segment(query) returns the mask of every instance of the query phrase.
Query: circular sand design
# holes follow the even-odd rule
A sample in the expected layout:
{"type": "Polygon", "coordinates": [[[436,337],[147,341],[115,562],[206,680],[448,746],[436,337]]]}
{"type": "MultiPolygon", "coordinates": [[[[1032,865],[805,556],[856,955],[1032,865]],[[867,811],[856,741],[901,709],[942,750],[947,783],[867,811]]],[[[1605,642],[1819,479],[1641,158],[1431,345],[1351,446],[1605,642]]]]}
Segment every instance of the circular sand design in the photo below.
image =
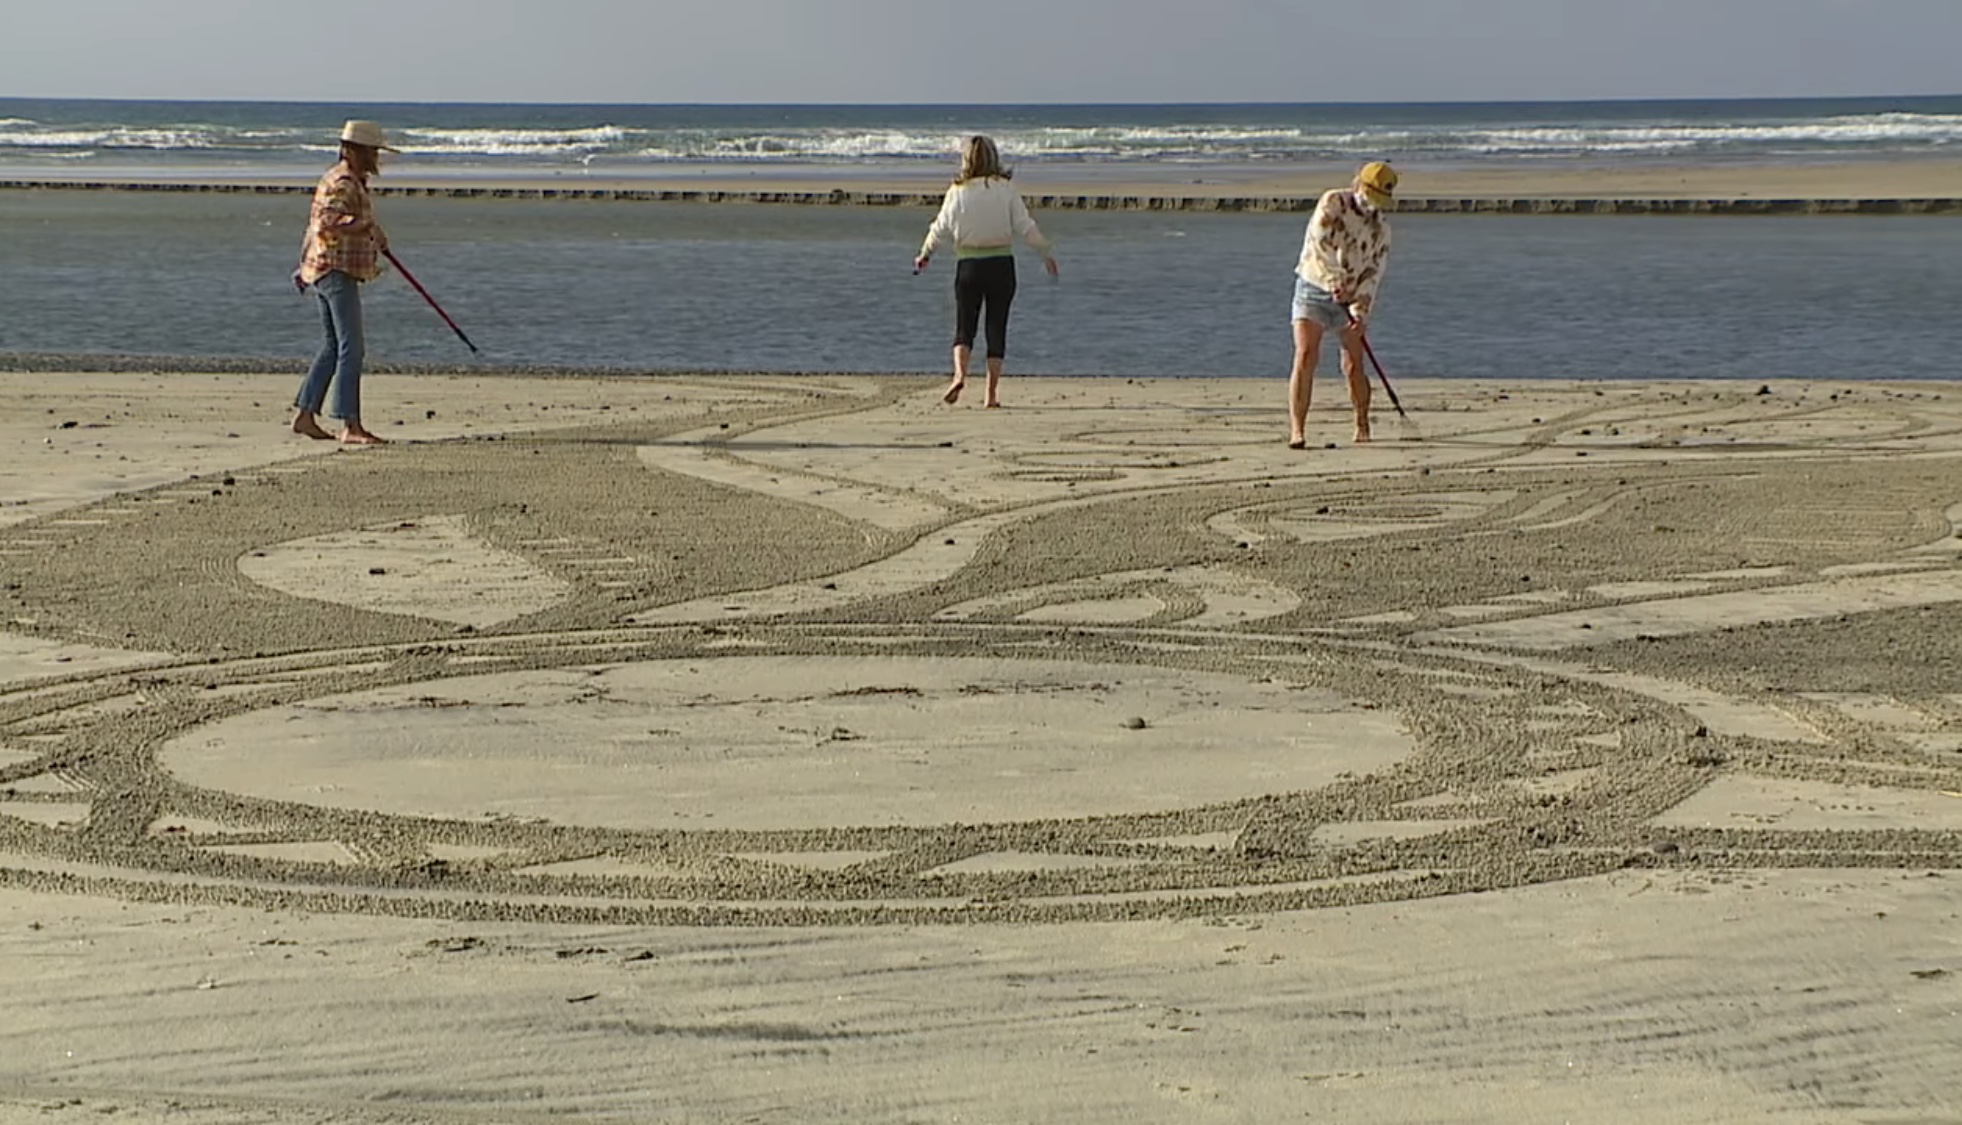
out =
{"type": "Polygon", "coordinates": [[[643,830],[709,827],[749,831],[907,826],[1136,814],[1318,788],[1341,776],[1391,767],[1415,748],[1394,713],[1361,710],[1334,693],[1146,666],[1035,660],[779,657],[685,660],[493,674],[337,695],[243,714],[187,732],[163,746],[159,763],[180,780],[203,788],[282,802],[419,817],[513,817],[574,826],[643,830]]]}
{"type": "MultiPolygon", "coordinates": [[[[571,631],[145,667],[0,694],[0,743],[35,738],[47,753],[0,766],[0,822],[12,840],[11,877],[38,880],[97,863],[114,894],[283,909],[600,924],[851,924],[1021,922],[1216,915],[1391,901],[1544,882],[1657,863],[1772,865],[1813,861],[1841,833],[1660,819],[1763,749],[1651,695],[1659,686],[1495,668],[1433,652],[1390,659],[1381,646],[1139,628],[1073,631],[1040,625],[937,623],[929,627],[821,625],[571,631]]],[[[1850,696],[1818,704],[1903,725],[1901,760],[1848,762],[1842,743],[1781,745],[1777,767],[1842,789],[1766,797],[1878,810],[1900,828],[1849,843],[1866,862],[1954,867],[1953,838],[1855,788],[1952,787],[1946,776],[1906,775],[1901,763],[1946,746],[1915,706],[1850,696]]]]}
{"type": "MultiPolygon", "coordinates": [[[[1427,446],[1467,458],[1459,475],[1358,477],[1281,482],[1267,461],[1162,480],[1140,470],[1185,466],[1204,449],[1107,446],[1049,434],[973,461],[975,473],[1123,477],[1166,498],[1165,508],[1041,502],[1048,492],[982,491],[975,513],[927,536],[870,540],[806,509],[853,515],[860,503],[746,468],[733,484],[775,499],[738,505],[725,472],[594,490],[619,437],[534,445],[519,477],[503,444],[414,447],[167,489],[37,523],[8,540],[13,602],[48,630],[112,629],[167,653],[134,667],[63,665],[0,693],[0,880],[51,891],[272,909],[595,924],[864,925],[1219,917],[1485,891],[1641,867],[1699,869],[1861,865],[1956,870],[1956,693],[1951,661],[1902,662],[1929,634],[1830,618],[1953,601],[1956,545],[1925,513],[1962,509],[1938,464],[1894,457],[1816,466],[1799,502],[1744,471],[1576,462],[1537,470],[1513,426],[1427,446]],[[298,600],[248,580],[254,551],[299,542],[328,554],[372,551],[446,511],[446,527],[565,578],[572,591],[523,628],[298,600]],[[284,484],[298,475],[314,497],[401,497],[364,532],[296,509],[284,484]],[[1534,575],[1548,543],[1594,559],[1528,588],[1466,579],[1467,567],[1534,575]],[[1410,575],[1399,529],[1478,542],[1410,575]],[[1783,689],[1754,694],[1736,683],[1739,654],[1776,666],[1783,689]],[[1358,563],[1338,584],[1308,566],[1330,540],[1358,563]],[[1845,684],[1841,672],[1894,661],[1899,674],[1883,686],[1845,684]],[[1826,617],[1820,632],[1783,634],[1766,640],[1756,627],[1826,617]],[[691,579],[736,563],[749,590],[691,579]],[[1043,548],[993,535],[1034,519],[1043,548]],[[1124,547],[1101,558],[1072,548],[1117,534],[1124,547]],[[1748,534],[1776,536],[1771,551],[1734,551],[1748,534]],[[1195,525],[1232,545],[1192,543],[1195,525]]],[[[473,564],[439,535],[350,575],[374,596],[402,579],[414,609],[482,588],[409,563],[473,564]]],[[[1533,407],[1569,429],[1593,417],[1533,407]]],[[[896,471],[874,465],[867,488],[891,486],[896,471]]]]}

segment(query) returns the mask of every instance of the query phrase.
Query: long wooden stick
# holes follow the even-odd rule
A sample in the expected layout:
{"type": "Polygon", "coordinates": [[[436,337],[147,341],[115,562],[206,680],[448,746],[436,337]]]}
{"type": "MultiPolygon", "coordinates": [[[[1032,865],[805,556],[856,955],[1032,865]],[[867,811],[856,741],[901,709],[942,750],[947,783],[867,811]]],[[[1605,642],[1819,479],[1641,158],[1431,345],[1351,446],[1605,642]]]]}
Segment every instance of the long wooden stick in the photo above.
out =
{"type": "Polygon", "coordinates": [[[383,254],[409,284],[417,291],[473,353],[480,353],[479,349],[406,267],[388,250],[384,250],[383,254]]]}
{"type": "Polygon", "coordinates": [[[1365,352],[1383,387],[1400,417],[1408,417],[1373,350],[1365,332],[1358,325],[1357,336],[1361,341],[1365,352]]]}

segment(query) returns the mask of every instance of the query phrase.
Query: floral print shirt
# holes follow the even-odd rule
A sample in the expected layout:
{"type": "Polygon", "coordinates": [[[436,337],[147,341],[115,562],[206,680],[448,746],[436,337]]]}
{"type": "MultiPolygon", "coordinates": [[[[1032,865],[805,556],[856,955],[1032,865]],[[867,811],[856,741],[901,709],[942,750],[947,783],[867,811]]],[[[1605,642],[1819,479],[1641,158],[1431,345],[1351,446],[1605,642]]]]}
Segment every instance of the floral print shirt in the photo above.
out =
{"type": "Polygon", "coordinates": [[[340,271],[357,281],[370,281],[382,274],[381,252],[387,244],[384,235],[374,219],[371,198],[365,183],[345,162],[337,164],[322,177],[313,196],[310,219],[303,242],[301,260],[296,276],[303,283],[311,284],[329,272],[340,271]]]}
{"type": "Polygon", "coordinates": [[[1356,190],[1346,188],[1328,191],[1321,197],[1306,230],[1296,272],[1303,278],[1333,294],[1340,294],[1348,301],[1350,313],[1360,320],[1368,320],[1386,264],[1391,242],[1390,222],[1383,212],[1367,203],[1356,190]]]}

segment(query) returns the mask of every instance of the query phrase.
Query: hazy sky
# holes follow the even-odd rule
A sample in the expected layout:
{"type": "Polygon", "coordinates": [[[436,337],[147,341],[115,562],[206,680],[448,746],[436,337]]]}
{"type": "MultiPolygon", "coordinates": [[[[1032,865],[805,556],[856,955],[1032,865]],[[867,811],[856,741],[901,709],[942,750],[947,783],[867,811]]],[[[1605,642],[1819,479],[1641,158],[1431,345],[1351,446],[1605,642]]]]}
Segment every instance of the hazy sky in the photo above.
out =
{"type": "Polygon", "coordinates": [[[186,0],[0,0],[0,96],[265,99],[347,101],[802,102],[1390,101],[1961,93],[1962,0],[1001,0],[952,4],[935,0],[186,0]]]}

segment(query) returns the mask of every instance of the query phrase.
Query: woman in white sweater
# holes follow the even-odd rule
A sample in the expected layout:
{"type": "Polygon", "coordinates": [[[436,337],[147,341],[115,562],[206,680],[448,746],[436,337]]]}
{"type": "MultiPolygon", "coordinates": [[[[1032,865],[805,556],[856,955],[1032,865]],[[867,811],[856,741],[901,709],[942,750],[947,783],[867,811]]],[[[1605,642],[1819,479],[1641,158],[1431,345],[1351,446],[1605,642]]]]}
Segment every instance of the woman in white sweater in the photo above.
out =
{"type": "Polygon", "coordinates": [[[1006,347],[1006,326],[1017,284],[1012,244],[1016,235],[1043,254],[1047,271],[1053,278],[1059,272],[1050,241],[1042,234],[1022,199],[1009,182],[1011,173],[1003,167],[997,147],[989,137],[976,135],[965,142],[960,176],[949,189],[915,262],[916,272],[926,268],[939,243],[952,240],[957,252],[955,287],[957,311],[952,380],[942,399],[949,404],[956,403],[964,388],[974,340],[985,309],[987,382],[985,406],[1000,407],[998,389],[1006,347]]]}

